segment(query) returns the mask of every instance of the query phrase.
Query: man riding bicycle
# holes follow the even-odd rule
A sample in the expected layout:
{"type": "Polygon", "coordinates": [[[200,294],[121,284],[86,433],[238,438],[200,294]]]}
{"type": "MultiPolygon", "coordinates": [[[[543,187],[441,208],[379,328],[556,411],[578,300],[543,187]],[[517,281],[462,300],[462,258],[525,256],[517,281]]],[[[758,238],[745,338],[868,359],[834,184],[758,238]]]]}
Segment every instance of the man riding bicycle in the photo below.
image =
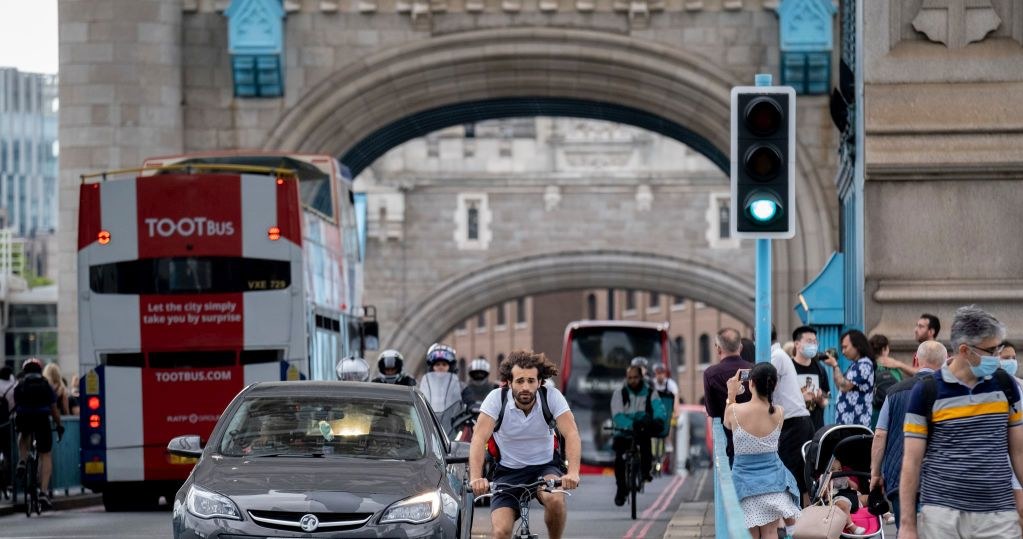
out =
{"type": "Polygon", "coordinates": [[[19,436],[19,461],[17,471],[18,477],[25,477],[26,469],[25,458],[29,453],[33,437],[39,457],[39,472],[41,492],[39,502],[45,510],[53,506],[47,494],[52,468],[51,454],[53,442],[50,425],[49,416],[54,419],[59,440],[63,437],[64,429],[56,402],[56,394],[46,379],[42,376],[43,366],[39,359],[29,358],[22,365],[23,378],[14,389],[15,413],[15,423],[19,436]]]}
{"type": "MultiPolygon", "coordinates": [[[[478,496],[490,490],[490,481],[482,475],[488,443],[492,436],[499,451],[499,459],[492,481],[502,484],[527,484],[536,481],[538,477],[561,479],[561,489],[570,490],[578,487],[581,444],[574,417],[564,397],[552,384],[544,385],[545,381],[557,375],[557,367],[541,353],[515,351],[500,365],[500,376],[509,389],[493,389],[484,400],[472,439],[469,465],[471,489],[478,496]],[[561,472],[563,463],[554,460],[555,432],[544,417],[549,412],[565,442],[564,448],[567,459],[567,472],[561,472]],[[537,403],[546,394],[546,403],[537,403]]],[[[492,538],[509,539],[519,511],[518,498],[502,491],[491,499],[492,538]]],[[[544,507],[544,518],[550,538],[561,539],[567,519],[567,508],[563,494],[539,490],[536,497],[544,507]]]]}
{"type": "Polygon", "coordinates": [[[627,484],[625,454],[630,450],[634,436],[641,452],[641,467],[646,481],[652,481],[651,466],[652,457],[651,438],[662,431],[668,420],[668,414],[661,399],[653,396],[651,384],[645,383],[641,366],[630,366],[627,371],[626,382],[612,394],[611,403],[612,420],[616,431],[613,442],[615,454],[615,473],[617,488],[614,501],[617,506],[624,505],[630,488],[627,484]]]}

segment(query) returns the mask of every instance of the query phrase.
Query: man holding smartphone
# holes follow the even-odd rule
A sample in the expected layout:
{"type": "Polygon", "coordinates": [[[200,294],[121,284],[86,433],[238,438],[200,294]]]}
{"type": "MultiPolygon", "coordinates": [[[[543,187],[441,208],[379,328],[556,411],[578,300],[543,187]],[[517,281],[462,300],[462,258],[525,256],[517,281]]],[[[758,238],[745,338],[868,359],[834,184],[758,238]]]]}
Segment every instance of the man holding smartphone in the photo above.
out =
{"type": "MultiPolygon", "coordinates": [[[[741,369],[751,370],[753,364],[739,356],[742,349],[741,334],[733,328],[725,328],[719,331],[715,339],[715,348],[719,361],[704,371],[704,387],[705,405],[708,415],[713,418],[723,418],[728,395],[727,386],[727,381],[735,376],[736,372],[741,369]]],[[[734,458],[734,452],[732,440],[732,431],[725,427],[724,432],[726,436],[726,452],[731,466],[734,458]]],[[[750,400],[750,391],[745,391],[737,397],[736,402],[746,402],[750,400]]]]}

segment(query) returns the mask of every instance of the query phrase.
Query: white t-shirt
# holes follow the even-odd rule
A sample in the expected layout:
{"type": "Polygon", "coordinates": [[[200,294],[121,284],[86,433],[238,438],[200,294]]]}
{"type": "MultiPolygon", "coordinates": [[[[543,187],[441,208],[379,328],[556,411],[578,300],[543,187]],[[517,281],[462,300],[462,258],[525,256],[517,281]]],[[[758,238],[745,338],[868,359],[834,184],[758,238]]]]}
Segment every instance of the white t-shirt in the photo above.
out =
{"type": "Polygon", "coordinates": [[[666,390],[672,393],[677,398],[679,395],[679,391],[677,383],[671,378],[666,378],[664,384],[658,384],[656,377],[653,382],[654,386],[657,391],[664,391],[666,390]]]}
{"type": "MultiPolygon", "coordinates": [[[[543,413],[542,405],[539,401],[541,394],[537,392],[537,400],[528,416],[516,406],[513,392],[509,389],[503,420],[499,430],[493,434],[500,451],[501,457],[501,466],[513,469],[520,469],[526,466],[551,463],[553,452],[553,430],[547,425],[543,413]]],[[[547,385],[547,402],[553,417],[557,418],[570,410],[568,404],[562,393],[551,385],[547,385]]],[[[496,421],[500,414],[502,389],[498,388],[491,391],[484,400],[479,410],[496,421]]]]}
{"type": "Polygon", "coordinates": [[[810,416],[805,404],[800,387],[797,380],[797,374],[792,360],[777,342],[771,346],[771,362],[778,372],[778,383],[773,394],[773,403],[781,405],[784,409],[784,420],[795,417],[810,416]]]}

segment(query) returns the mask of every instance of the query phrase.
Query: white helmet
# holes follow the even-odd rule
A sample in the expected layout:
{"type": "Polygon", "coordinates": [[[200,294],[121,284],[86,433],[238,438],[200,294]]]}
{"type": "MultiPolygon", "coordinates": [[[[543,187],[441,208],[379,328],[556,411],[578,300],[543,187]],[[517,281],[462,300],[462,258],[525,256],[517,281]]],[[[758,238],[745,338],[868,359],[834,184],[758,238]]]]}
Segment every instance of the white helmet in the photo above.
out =
{"type": "Polygon", "coordinates": [[[339,361],[336,367],[338,379],[344,381],[349,381],[368,382],[370,377],[369,365],[361,358],[353,356],[348,356],[339,361]]]}
{"type": "Polygon", "coordinates": [[[470,374],[474,372],[483,372],[489,375],[491,366],[489,361],[482,357],[473,360],[470,364],[468,371],[470,374]]]}

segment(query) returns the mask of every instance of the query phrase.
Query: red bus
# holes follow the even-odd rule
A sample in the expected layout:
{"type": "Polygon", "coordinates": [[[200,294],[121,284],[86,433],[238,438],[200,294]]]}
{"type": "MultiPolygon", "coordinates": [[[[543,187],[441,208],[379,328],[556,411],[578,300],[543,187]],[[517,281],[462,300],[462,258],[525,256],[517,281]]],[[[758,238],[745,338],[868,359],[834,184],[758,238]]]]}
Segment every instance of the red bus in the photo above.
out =
{"type": "Polygon", "coordinates": [[[658,361],[670,368],[669,358],[668,323],[617,321],[577,321],[568,324],[565,331],[561,369],[561,388],[575,416],[582,442],[582,462],[586,472],[603,472],[604,467],[613,466],[614,454],[611,444],[613,433],[603,429],[611,425],[610,412],[610,396],[624,383],[627,369],[634,357],[646,357],[652,367],[658,361]]]}
{"type": "Polygon", "coordinates": [[[81,429],[82,485],[101,493],[109,510],[152,506],[162,494],[170,501],[194,463],[169,455],[164,448],[172,437],[192,433],[208,435],[231,399],[246,385],[259,381],[302,379],[334,379],[336,361],[358,347],[361,274],[351,182],[342,176],[340,164],[330,156],[282,154],[198,154],[148,160],[143,169],[84,176],[81,183],[78,252],[80,391],[83,399],[81,429]]]}

